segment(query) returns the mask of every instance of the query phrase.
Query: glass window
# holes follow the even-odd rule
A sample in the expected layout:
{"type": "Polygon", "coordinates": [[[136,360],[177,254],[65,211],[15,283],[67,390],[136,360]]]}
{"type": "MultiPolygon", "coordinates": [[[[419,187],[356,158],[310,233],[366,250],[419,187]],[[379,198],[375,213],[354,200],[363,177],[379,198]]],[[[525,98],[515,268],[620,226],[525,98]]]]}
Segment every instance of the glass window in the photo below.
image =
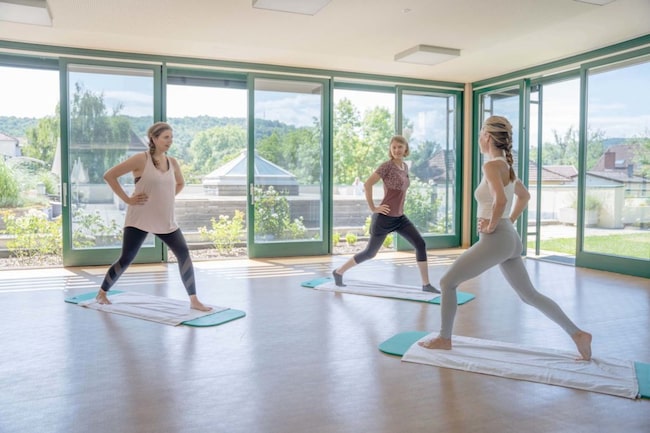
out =
{"type": "Polygon", "coordinates": [[[57,265],[61,264],[62,243],[61,238],[60,154],[58,145],[60,132],[59,101],[59,70],[32,69],[13,67],[0,67],[0,234],[0,254],[11,256],[16,266],[42,265],[46,264],[57,265]]]}
{"type": "Polygon", "coordinates": [[[579,127],[580,121],[580,94],[579,79],[574,79],[537,85],[531,93],[531,99],[529,139],[530,147],[529,178],[529,190],[531,197],[528,207],[528,247],[538,250],[540,256],[567,262],[573,263],[576,253],[577,191],[579,127]],[[536,225],[539,230],[539,236],[529,237],[535,233],[536,225]]]}
{"type": "Polygon", "coordinates": [[[260,78],[255,80],[254,109],[254,192],[253,197],[254,219],[254,240],[256,244],[287,242],[297,242],[323,239],[322,206],[323,190],[322,186],[323,166],[322,162],[323,134],[322,128],[323,98],[323,84],[319,82],[267,79],[260,78]]]}
{"type": "Polygon", "coordinates": [[[174,130],[174,144],[169,151],[181,164],[186,185],[176,199],[176,219],[188,242],[195,245],[190,251],[194,260],[219,256],[246,256],[245,218],[246,200],[247,95],[246,82],[242,80],[238,85],[219,79],[200,79],[175,76],[168,79],[167,92],[167,120],[174,130]],[[207,248],[197,248],[200,244],[207,248]]]}
{"type": "Polygon", "coordinates": [[[650,88],[648,80],[650,76],[650,60],[646,58],[634,62],[590,70],[588,74],[587,97],[587,122],[589,131],[586,146],[586,190],[584,196],[584,236],[583,251],[650,260],[650,194],[649,190],[650,172],[650,117],[650,88]]]}
{"type": "MultiPolygon", "coordinates": [[[[366,202],[363,184],[379,165],[389,159],[389,142],[395,131],[395,94],[368,90],[334,89],[333,185],[333,229],[334,243],[333,254],[344,254],[358,251],[363,248],[359,244],[367,241],[371,213],[366,202]]],[[[380,181],[373,189],[373,198],[377,204],[383,197],[383,187],[380,181]]],[[[389,235],[383,248],[392,248],[393,237],[389,235]]]]}
{"type": "MultiPolygon", "coordinates": [[[[153,70],[146,70],[86,65],[68,65],[69,93],[69,169],[72,249],[109,248],[120,247],[126,206],[112,191],[102,178],[107,169],[135,154],[148,150],[147,130],[153,122],[153,70]]],[[[119,179],[127,193],[133,190],[134,180],[130,174],[119,179]]],[[[153,236],[149,235],[144,246],[153,246],[153,236]]]]}
{"type": "Polygon", "coordinates": [[[410,150],[409,161],[411,177],[411,184],[405,204],[405,213],[423,234],[455,234],[455,213],[457,194],[455,182],[457,166],[456,161],[456,138],[455,134],[456,118],[455,96],[439,95],[421,92],[405,91],[402,95],[402,130],[409,142],[410,150]]]}

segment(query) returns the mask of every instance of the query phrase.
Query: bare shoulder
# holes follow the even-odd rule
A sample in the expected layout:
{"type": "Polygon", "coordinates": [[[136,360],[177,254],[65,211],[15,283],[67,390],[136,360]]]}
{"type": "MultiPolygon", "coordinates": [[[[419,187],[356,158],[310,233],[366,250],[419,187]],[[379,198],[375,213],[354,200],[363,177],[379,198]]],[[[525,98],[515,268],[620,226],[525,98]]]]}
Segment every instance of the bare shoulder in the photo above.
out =
{"type": "Polygon", "coordinates": [[[514,193],[520,198],[528,199],[530,198],[530,194],[528,190],[520,179],[516,179],[514,182],[514,193]]]}
{"type": "Polygon", "coordinates": [[[147,154],[144,152],[140,152],[128,158],[125,162],[129,163],[131,169],[134,170],[143,170],[147,160],[147,154]]]}
{"type": "Polygon", "coordinates": [[[488,161],[483,164],[482,168],[483,174],[489,177],[494,176],[498,176],[501,172],[501,171],[503,164],[502,164],[497,161],[491,160],[493,161],[488,161]]]}
{"type": "Polygon", "coordinates": [[[175,169],[179,169],[180,167],[180,166],[178,162],[174,157],[168,156],[167,158],[169,159],[170,163],[175,169]]]}
{"type": "Polygon", "coordinates": [[[118,164],[107,170],[106,174],[118,177],[130,172],[136,173],[141,172],[144,168],[146,161],[146,156],[144,152],[133,155],[130,157],[118,164]]]}

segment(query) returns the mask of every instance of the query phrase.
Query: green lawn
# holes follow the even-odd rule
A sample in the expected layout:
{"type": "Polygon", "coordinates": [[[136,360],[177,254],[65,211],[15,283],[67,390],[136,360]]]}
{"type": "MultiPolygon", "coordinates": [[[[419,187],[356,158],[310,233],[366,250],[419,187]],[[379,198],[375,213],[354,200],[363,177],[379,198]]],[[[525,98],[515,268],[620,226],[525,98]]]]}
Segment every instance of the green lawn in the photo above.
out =
{"type": "MultiPolygon", "coordinates": [[[[591,236],[585,237],[584,247],[584,251],[644,259],[650,259],[650,232],[634,232],[636,233],[599,236],[591,236]]],[[[542,250],[575,255],[575,238],[555,238],[557,239],[542,240],[540,246],[542,250]]],[[[535,248],[534,240],[528,242],[528,248],[533,249],[535,248]]]]}

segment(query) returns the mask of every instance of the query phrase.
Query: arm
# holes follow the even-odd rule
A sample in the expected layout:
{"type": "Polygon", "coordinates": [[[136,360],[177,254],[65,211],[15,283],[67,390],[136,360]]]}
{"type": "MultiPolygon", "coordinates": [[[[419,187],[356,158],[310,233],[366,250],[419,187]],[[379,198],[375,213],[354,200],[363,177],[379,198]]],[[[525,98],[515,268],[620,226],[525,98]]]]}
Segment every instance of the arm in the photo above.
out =
{"type": "Polygon", "coordinates": [[[386,214],[390,211],[387,205],[383,205],[376,207],[374,203],[373,194],[373,187],[381,178],[375,171],[366,181],[364,184],[364,189],[365,195],[368,205],[370,209],[373,213],[381,213],[386,214]]]}
{"type": "Polygon", "coordinates": [[[514,192],[516,199],[514,204],[509,218],[511,222],[515,222],[521,214],[526,207],[530,198],[530,194],[526,188],[520,180],[516,180],[514,192]]]}
{"type": "Polygon", "coordinates": [[[124,190],[118,180],[118,178],[131,172],[132,172],[135,178],[142,174],[146,160],[144,153],[139,153],[118,164],[106,171],[103,177],[106,182],[115,194],[122,200],[129,205],[134,204],[138,201],[135,197],[129,197],[124,190]]]}
{"type": "Polygon", "coordinates": [[[496,164],[486,163],[483,168],[486,179],[493,197],[493,204],[491,217],[486,227],[482,231],[485,233],[492,233],[495,229],[504,212],[507,201],[504,186],[501,179],[501,173],[498,166],[496,164]]]}
{"type": "Polygon", "coordinates": [[[185,183],[181,168],[179,164],[175,158],[169,157],[168,157],[170,160],[173,168],[176,181],[175,195],[177,195],[181,192],[184,187],[185,183]]]}

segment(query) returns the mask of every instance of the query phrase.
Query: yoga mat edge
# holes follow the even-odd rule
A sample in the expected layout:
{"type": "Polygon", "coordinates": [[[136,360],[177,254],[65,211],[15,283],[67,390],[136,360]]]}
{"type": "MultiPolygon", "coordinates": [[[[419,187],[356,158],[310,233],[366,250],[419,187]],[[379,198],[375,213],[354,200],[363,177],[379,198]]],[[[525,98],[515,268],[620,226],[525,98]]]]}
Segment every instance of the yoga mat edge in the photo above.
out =
{"type": "Polygon", "coordinates": [[[379,346],[379,350],[386,354],[398,356],[403,356],[413,344],[425,336],[429,334],[429,332],[423,331],[411,331],[407,332],[399,333],[381,343],[379,346]]]}
{"type": "Polygon", "coordinates": [[[650,364],[647,363],[635,362],[635,369],[637,377],[637,381],[639,386],[639,395],[643,398],[650,399],[650,364]]]}
{"type": "MultiPolygon", "coordinates": [[[[96,296],[97,292],[96,291],[65,298],[64,301],[69,303],[78,304],[78,303],[92,299],[96,296]]],[[[123,291],[116,290],[112,290],[107,293],[107,296],[111,296],[116,294],[123,293],[123,291]]]]}
{"type": "Polygon", "coordinates": [[[246,315],[244,311],[232,309],[228,309],[223,311],[200,317],[196,319],[184,322],[182,322],[183,325],[195,327],[207,327],[219,325],[225,323],[244,317],[246,315]]]}

